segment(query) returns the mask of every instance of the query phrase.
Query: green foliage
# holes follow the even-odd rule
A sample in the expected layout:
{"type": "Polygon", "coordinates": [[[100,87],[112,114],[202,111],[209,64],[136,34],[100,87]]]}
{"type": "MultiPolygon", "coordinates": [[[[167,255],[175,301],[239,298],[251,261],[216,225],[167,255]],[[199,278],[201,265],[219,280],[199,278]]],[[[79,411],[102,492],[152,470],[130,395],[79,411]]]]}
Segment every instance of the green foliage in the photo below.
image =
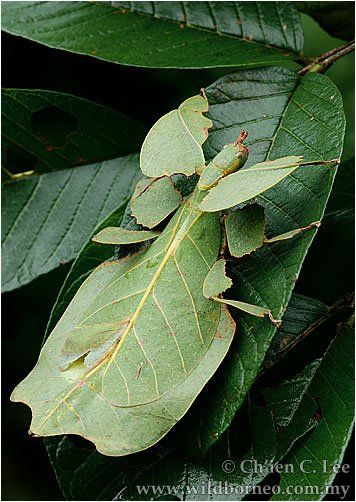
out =
{"type": "Polygon", "coordinates": [[[12,174],[33,170],[40,173],[106,160],[137,152],[144,138],[145,128],[135,121],[113,110],[71,95],[50,91],[23,89],[3,89],[2,94],[2,131],[3,167],[12,174]]]}
{"type": "MultiPolygon", "coordinates": [[[[317,402],[322,414],[322,418],[320,424],[308,437],[301,439],[297,442],[292,455],[286,458],[286,462],[290,462],[294,467],[294,472],[281,474],[281,487],[303,485],[306,476],[308,484],[319,487],[319,492],[305,496],[299,500],[320,500],[335,477],[337,470],[333,469],[337,464],[341,464],[344,452],[352,431],[354,423],[354,327],[350,324],[345,324],[327,352],[308,392],[317,402]],[[309,451],[313,452],[312,460],[316,465],[306,475],[301,467],[301,462],[309,451]]],[[[273,496],[274,500],[295,500],[284,495],[283,497],[273,496]]]]}
{"type": "Polygon", "coordinates": [[[231,67],[281,63],[296,58],[303,48],[303,36],[298,12],[291,3],[272,2],[268,4],[261,2],[227,2],[221,7],[207,2],[186,4],[179,2],[160,3],[138,2],[71,2],[65,3],[8,2],[3,8],[2,28],[9,33],[27,38],[52,47],[88,55],[121,64],[149,67],[174,68],[231,67]],[[96,32],[98,37],[92,37],[96,32]]]}
{"type": "Polygon", "coordinates": [[[121,159],[43,174],[5,183],[2,189],[2,291],[8,291],[26,284],[38,276],[74,259],[81,248],[91,235],[98,223],[112,211],[131,194],[136,182],[140,176],[137,156],[133,155],[121,159]]]}
{"type": "Polygon", "coordinates": [[[254,165],[247,170],[241,170],[226,177],[221,180],[218,185],[212,188],[204,199],[200,206],[202,210],[210,212],[224,210],[248,201],[256,197],[265,191],[280,183],[283,179],[292,174],[302,162],[302,157],[287,157],[274,161],[267,161],[254,165]]]}
{"type": "MultiPolygon", "coordinates": [[[[48,454],[65,498],[72,500],[144,499],[173,498],[183,500],[241,500],[262,483],[279,485],[279,489],[314,486],[315,493],[274,494],[274,499],[321,500],[335,477],[334,464],[342,462],[353,426],[353,360],[351,296],[345,294],[329,307],[318,300],[292,292],[320,224],[324,243],[348,229],[354,217],[353,160],[343,161],[338,170],[344,142],[345,120],[340,92],[328,77],[312,71],[301,77],[296,66],[311,60],[303,54],[303,36],[298,10],[309,13],[333,35],[350,39],[350,5],[335,2],[206,2],[4,2],[2,13],[4,31],[64,51],[92,57],[87,59],[89,65],[99,64],[93,57],[120,64],[156,68],[236,68],[209,85],[212,70],[199,73],[197,90],[186,92],[178,75],[193,75],[177,71],[166,79],[182,99],[164,97],[174,111],[151,112],[157,120],[144,139],[145,126],[104,106],[56,91],[7,89],[3,93],[3,291],[11,291],[74,259],[51,314],[37,365],[12,393],[12,400],[26,402],[32,409],[31,433],[45,437],[48,454]],[[276,483],[268,477],[277,462],[294,464],[294,471],[282,473],[276,483]],[[302,473],[299,462],[312,462],[312,472],[302,473]],[[264,468],[244,471],[255,462],[264,468]]],[[[315,260],[305,268],[322,299],[323,268],[313,267],[315,260]]],[[[147,109],[155,107],[146,78],[148,70],[139,70],[147,109]]],[[[114,104],[120,111],[123,96],[118,90],[114,104]]],[[[146,116],[141,105],[136,117],[146,116]]],[[[112,64],[114,71],[129,72],[112,64]]]]}

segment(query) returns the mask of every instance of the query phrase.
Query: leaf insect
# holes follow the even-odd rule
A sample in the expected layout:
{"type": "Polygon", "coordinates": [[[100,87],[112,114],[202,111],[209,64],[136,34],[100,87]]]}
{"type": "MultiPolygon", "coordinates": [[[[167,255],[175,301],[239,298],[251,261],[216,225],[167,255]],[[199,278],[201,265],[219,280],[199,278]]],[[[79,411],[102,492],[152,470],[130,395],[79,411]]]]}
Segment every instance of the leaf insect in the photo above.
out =
{"type": "Polygon", "coordinates": [[[14,390],[11,400],[24,402],[31,407],[33,414],[30,430],[32,435],[43,436],[78,434],[94,443],[98,451],[105,455],[120,456],[144,450],[160,440],[183,416],[224,359],[235,333],[235,324],[228,310],[229,306],[279,325],[278,312],[271,312],[267,305],[253,305],[223,296],[233,283],[226,273],[226,245],[231,256],[238,258],[252,252],[263,245],[271,245],[318,226],[320,222],[311,222],[308,226],[269,238],[265,237],[264,209],[253,201],[258,195],[275,186],[304,164],[302,156],[293,155],[244,167],[250,153],[244,143],[248,134],[243,130],[235,142],[227,145],[206,166],[202,146],[213,123],[204,115],[208,110],[208,102],[204,93],[186,100],[176,109],[163,116],[150,130],[141,149],[140,165],[144,177],[138,184],[131,200],[131,211],[144,228],[138,231],[112,227],[101,230],[93,239],[96,243],[125,245],[147,241],[150,245],[119,260],[102,263],[83,283],[44,345],[35,368],[14,390]],[[179,173],[189,177],[198,173],[199,179],[192,193],[182,199],[172,180],[179,173]],[[158,225],[165,227],[161,232],[156,229],[158,225]]]}

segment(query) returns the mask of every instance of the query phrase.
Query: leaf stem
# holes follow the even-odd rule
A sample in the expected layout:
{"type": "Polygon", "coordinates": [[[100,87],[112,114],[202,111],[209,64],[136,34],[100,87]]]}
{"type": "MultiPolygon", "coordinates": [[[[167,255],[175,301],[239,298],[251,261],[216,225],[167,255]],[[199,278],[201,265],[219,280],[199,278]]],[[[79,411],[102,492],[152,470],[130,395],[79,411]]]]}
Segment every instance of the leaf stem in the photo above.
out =
{"type": "Polygon", "coordinates": [[[308,73],[314,72],[323,73],[335,62],[355,49],[355,41],[353,40],[342,46],[333,49],[326,52],[320,56],[316,58],[310,63],[303,68],[297,73],[302,76],[308,73]]]}

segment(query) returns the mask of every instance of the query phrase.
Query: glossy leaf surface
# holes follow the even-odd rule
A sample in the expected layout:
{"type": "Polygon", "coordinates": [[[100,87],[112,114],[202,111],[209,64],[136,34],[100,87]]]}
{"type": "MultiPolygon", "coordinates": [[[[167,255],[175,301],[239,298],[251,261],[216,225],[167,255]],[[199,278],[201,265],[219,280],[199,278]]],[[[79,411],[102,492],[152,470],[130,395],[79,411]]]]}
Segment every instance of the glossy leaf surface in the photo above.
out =
{"type": "Polygon", "coordinates": [[[144,126],[121,114],[106,107],[72,95],[44,90],[18,89],[3,89],[2,94],[2,144],[3,166],[9,171],[14,173],[34,170],[41,173],[110,159],[137,152],[141,145],[146,131],[144,126]]]}
{"type": "Polygon", "coordinates": [[[344,453],[352,432],[354,420],[354,330],[352,325],[345,324],[341,331],[332,344],[308,392],[319,404],[322,417],[319,425],[308,437],[297,442],[292,455],[284,460],[293,466],[293,472],[281,473],[280,487],[285,491],[286,486],[294,487],[305,483],[306,476],[308,485],[318,487],[312,494],[298,496],[284,493],[283,497],[275,495],[273,500],[321,500],[326,493],[327,488],[333,481],[336,474],[333,470],[333,466],[342,463],[344,453]],[[306,458],[311,460],[309,472],[305,473],[301,467],[301,461],[306,458]]]}
{"type": "MultiPolygon", "coordinates": [[[[245,168],[268,159],[277,159],[292,153],[303,155],[305,161],[341,157],[345,123],[341,97],[333,83],[326,76],[310,74],[301,79],[291,71],[278,68],[269,68],[259,70],[239,72],[222,78],[206,90],[210,105],[209,115],[217,126],[211,130],[205,150],[207,158],[212,159],[221,148],[239,135],[241,129],[248,129],[249,135],[247,144],[251,152],[245,168]]],[[[258,373],[275,332],[275,326],[267,319],[259,319],[240,313],[236,318],[238,336],[215,378],[219,387],[219,394],[214,385],[202,399],[196,420],[202,424],[200,438],[203,449],[211,445],[230,424],[258,373]]],[[[290,240],[263,246],[255,252],[232,264],[228,272],[234,283],[227,298],[269,308],[275,319],[281,319],[286,308],[306,254],[316,231],[311,229],[290,240]]],[[[258,197],[256,201],[266,209],[267,235],[277,235],[321,219],[330,192],[336,167],[330,165],[301,167],[268,192],[258,197]]]]}
{"type": "Polygon", "coordinates": [[[26,284],[40,275],[46,273],[64,263],[71,261],[92,234],[97,224],[132,193],[136,182],[141,176],[138,166],[138,158],[134,155],[106,162],[50,173],[9,182],[2,187],[2,291],[9,291],[26,284]]]}
{"type": "Polygon", "coordinates": [[[210,2],[56,2],[9,2],[3,6],[2,29],[10,33],[24,37],[52,47],[91,56],[121,64],[149,67],[172,68],[199,68],[253,65],[280,63],[296,57],[303,47],[303,36],[299,13],[291,2],[226,2],[222,5],[210,2]]]}
{"type": "Polygon", "coordinates": [[[346,220],[353,220],[355,213],[355,160],[354,158],[342,163],[339,167],[327,206],[323,224],[330,225],[346,220]]]}

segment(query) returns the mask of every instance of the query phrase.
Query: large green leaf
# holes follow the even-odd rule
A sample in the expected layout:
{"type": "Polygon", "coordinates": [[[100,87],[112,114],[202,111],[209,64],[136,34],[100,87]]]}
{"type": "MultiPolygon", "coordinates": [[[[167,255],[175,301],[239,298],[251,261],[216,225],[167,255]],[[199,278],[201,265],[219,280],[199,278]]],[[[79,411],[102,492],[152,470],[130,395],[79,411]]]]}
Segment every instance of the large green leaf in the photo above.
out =
{"type": "Polygon", "coordinates": [[[28,171],[45,172],[114,158],[138,151],[145,135],[145,128],[135,121],[117,112],[105,107],[75,96],[51,91],[22,89],[4,89],[2,93],[2,138],[3,166],[12,173],[28,171]]]}
{"type": "Polygon", "coordinates": [[[280,484],[281,494],[274,496],[273,500],[321,500],[327,492],[327,488],[331,485],[336,475],[335,466],[341,465],[345,450],[350,438],[354,421],[354,330],[351,324],[346,323],[332,344],[307,393],[318,403],[321,421],[318,427],[307,437],[300,440],[284,462],[292,465],[293,471],[281,473],[280,484]],[[313,492],[301,494],[297,491],[298,487],[305,485],[315,488],[313,492]],[[290,492],[285,491],[288,486],[290,492]]]}
{"type": "Polygon", "coordinates": [[[12,400],[27,403],[32,409],[31,433],[42,436],[49,436],[67,433],[78,434],[94,442],[98,451],[107,455],[120,456],[146,449],[164,436],[187,411],[196,397],[222,361],[231,343],[235,327],[226,307],[205,298],[202,293],[204,277],[217,258],[220,246],[220,225],[218,215],[202,213],[198,208],[202,194],[197,190],[176,214],[159,238],[147,249],[123,259],[105,263],[98,267],[83,284],[43,347],[37,365],[27,378],[13,391],[12,400]]]}
{"type": "Polygon", "coordinates": [[[141,174],[138,168],[138,156],[132,155],[111,161],[50,173],[9,182],[3,185],[2,194],[2,283],[3,291],[9,291],[25,284],[42,274],[46,273],[60,265],[73,259],[92,233],[98,223],[131,194],[141,174]]]}
{"type": "Polygon", "coordinates": [[[354,2],[348,1],[344,2],[336,1],[299,1],[294,3],[300,11],[308,14],[316,20],[322,28],[335,37],[347,40],[352,40],[355,36],[355,28],[354,24],[355,10],[354,2]]]}
{"type": "Polygon", "coordinates": [[[2,29],[12,34],[21,36],[52,47],[88,55],[121,64],[150,67],[174,68],[231,67],[279,63],[295,57],[302,51],[303,37],[299,14],[291,2],[286,2],[109,2],[5,2],[2,11],[2,29]]]}
{"type": "MultiPolygon", "coordinates": [[[[209,114],[214,124],[206,144],[206,154],[210,159],[226,144],[238,137],[241,128],[249,130],[250,155],[244,170],[258,162],[290,155],[303,155],[306,161],[331,159],[341,157],[345,125],[341,96],[335,86],[327,77],[317,74],[309,74],[301,79],[291,71],[279,67],[249,71],[242,71],[222,78],[206,89],[210,105],[209,114]]],[[[207,448],[227,428],[246,395],[258,373],[275,332],[275,326],[267,320],[240,314],[236,316],[238,334],[224,363],[214,379],[219,388],[217,393],[214,383],[202,399],[198,412],[202,426],[199,442],[207,448]]],[[[231,263],[230,270],[234,285],[229,298],[263,306],[271,310],[274,319],[281,319],[286,308],[306,254],[317,230],[310,230],[290,240],[263,246],[242,260],[231,263]]],[[[301,167],[273,188],[257,198],[258,203],[265,207],[267,224],[266,230],[267,236],[279,235],[292,229],[302,227],[322,218],[336,170],[334,165],[301,167]]]]}

